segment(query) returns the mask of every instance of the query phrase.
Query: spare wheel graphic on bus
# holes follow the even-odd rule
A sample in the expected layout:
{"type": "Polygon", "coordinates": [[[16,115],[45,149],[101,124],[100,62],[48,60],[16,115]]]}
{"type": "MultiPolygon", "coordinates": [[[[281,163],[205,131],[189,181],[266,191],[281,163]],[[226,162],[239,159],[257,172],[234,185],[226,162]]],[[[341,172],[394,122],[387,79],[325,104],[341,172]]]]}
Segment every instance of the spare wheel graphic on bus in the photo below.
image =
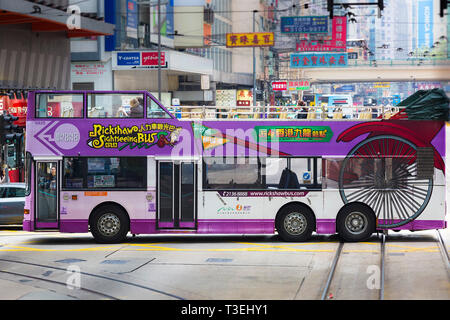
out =
{"type": "Polygon", "coordinates": [[[402,226],[414,220],[423,212],[430,200],[433,189],[433,175],[434,167],[445,172],[445,166],[442,158],[430,142],[443,126],[441,122],[426,132],[420,130],[420,136],[409,127],[407,123],[401,125],[394,123],[380,122],[382,123],[362,123],[349,128],[339,135],[336,141],[349,142],[364,134],[369,133],[368,137],[353,147],[340,166],[339,179],[339,192],[344,203],[361,202],[369,206],[374,212],[378,221],[377,228],[389,228],[402,226]]]}

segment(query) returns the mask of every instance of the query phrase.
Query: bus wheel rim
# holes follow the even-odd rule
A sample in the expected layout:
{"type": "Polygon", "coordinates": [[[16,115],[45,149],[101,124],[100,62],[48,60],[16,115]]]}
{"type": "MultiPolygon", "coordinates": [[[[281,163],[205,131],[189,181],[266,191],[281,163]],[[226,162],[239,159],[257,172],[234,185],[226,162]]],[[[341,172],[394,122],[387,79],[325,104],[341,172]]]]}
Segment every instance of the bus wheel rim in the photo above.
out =
{"type": "Polygon", "coordinates": [[[359,212],[353,212],[347,216],[345,220],[345,226],[346,228],[351,234],[358,235],[364,232],[367,228],[368,223],[367,219],[365,215],[359,212]]]}
{"type": "Polygon", "coordinates": [[[306,217],[302,214],[297,212],[293,212],[288,214],[284,220],[284,225],[285,229],[289,234],[294,235],[298,235],[302,234],[305,230],[307,225],[306,217]]]}
{"type": "Polygon", "coordinates": [[[99,230],[102,235],[110,237],[115,235],[119,232],[120,228],[120,220],[117,216],[117,215],[111,213],[107,213],[100,217],[99,222],[99,230]]]}

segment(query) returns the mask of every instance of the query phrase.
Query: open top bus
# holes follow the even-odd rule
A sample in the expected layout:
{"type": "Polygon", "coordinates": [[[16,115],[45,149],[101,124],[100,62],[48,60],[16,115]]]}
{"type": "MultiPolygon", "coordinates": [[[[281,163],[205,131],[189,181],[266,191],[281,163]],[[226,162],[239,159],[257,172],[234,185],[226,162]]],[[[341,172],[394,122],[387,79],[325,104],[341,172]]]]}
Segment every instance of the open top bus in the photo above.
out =
{"type": "Polygon", "coordinates": [[[377,120],[366,121],[325,119],[321,120],[219,119],[210,121],[177,119],[149,93],[144,91],[99,92],[93,91],[37,91],[29,94],[26,133],[26,180],[27,186],[23,230],[50,230],[73,233],[90,232],[98,242],[110,243],[124,241],[128,234],[188,233],[199,234],[278,234],[284,241],[306,241],[314,231],[319,234],[338,234],[347,241],[362,241],[378,230],[420,230],[445,228],[445,121],[377,120]],[[130,110],[137,100],[143,113],[132,118],[130,110]]]}

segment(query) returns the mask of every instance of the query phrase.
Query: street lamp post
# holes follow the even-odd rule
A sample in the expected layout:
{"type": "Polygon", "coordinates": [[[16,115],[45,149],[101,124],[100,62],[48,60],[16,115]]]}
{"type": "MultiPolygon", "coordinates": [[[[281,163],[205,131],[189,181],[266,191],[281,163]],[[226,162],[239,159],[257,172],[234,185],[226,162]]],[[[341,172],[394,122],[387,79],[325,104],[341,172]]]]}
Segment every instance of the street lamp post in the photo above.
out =
{"type": "MultiPolygon", "coordinates": [[[[169,3],[166,1],[163,3],[161,3],[161,0],[157,0],[157,4],[151,1],[140,1],[136,3],[139,5],[147,5],[151,7],[157,6],[158,10],[157,26],[158,30],[158,99],[160,102],[161,98],[161,5],[166,5],[169,3]]],[[[150,42],[151,40],[151,35],[150,37],[150,42]]]]}
{"type": "MultiPolygon", "coordinates": [[[[256,62],[255,47],[253,47],[253,106],[256,106],[256,62]]],[[[256,26],[255,16],[258,11],[259,10],[253,10],[253,32],[255,32],[256,26]]]]}
{"type": "Polygon", "coordinates": [[[158,100],[161,101],[161,0],[158,0],[158,100]]]}

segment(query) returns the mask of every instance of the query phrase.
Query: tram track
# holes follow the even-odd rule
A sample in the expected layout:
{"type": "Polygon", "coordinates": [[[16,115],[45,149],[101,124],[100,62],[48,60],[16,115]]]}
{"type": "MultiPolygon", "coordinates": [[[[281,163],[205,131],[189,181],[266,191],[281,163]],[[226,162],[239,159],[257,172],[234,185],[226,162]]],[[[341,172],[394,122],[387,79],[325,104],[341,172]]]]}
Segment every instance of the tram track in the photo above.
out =
{"type": "MultiPolygon", "coordinates": [[[[336,270],[338,266],[340,258],[341,258],[345,244],[344,242],[340,242],[336,250],[336,252],[332,262],[324,288],[323,288],[320,300],[325,300],[330,299],[330,293],[331,295],[330,289],[336,274],[336,270]]],[[[380,256],[379,269],[380,267],[379,292],[378,299],[383,301],[384,297],[384,292],[385,270],[385,254],[386,238],[386,234],[382,233],[380,241],[380,256]]]]}
{"type": "MultiPolygon", "coordinates": [[[[337,296],[332,296],[330,290],[337,273],[336,271],[340,260],[344,251],[345,243],[340,242],[336,250],[333,260],[331,264],[326,282],[321,295],[321,300],[335,299],[337,296]]],[[[379,271],[380,269],[379,277],[378,300],[384,300],[385,292],[386,259],[386,252],[387,232],[382,232],[380,239],[380,248],[379,271]]],[[[450,261],[449,254],[442,236],[441,232],[438,230],[436,230],[437,235],[435,239],[438,245],[441,257],[446,269],[447,277],[450,278],[450,261]]]]}
{"type": "Polygon", "coordinates": [[[449,254],[442,236],[440,231],[438,229],[436,230],[437,234],[437,238],[438,246],[440,250],[441,255],[446,268],[447,276],[450,277],[450,259],[449,254]]]}
{"type": "MultiPolygon", "coordinates": [[[[140,284],[128,281],[88,272],[80,271],[80,275],[88,277],[92,279],[107,281],[111,283],[137,288],[149,292],[159,294],[165,297],[165,299],[171,298],[177,300],[185,300],[185,298],[178,296],[174,294],[140,284]]],[[[0,265],[0,273],[6,274],[18,277],[23,277],[39,281],[50,283],[61,286],[62,285],[68,287],[66,282],[59,281],[52,279],[37,277],[29,274],[21,273],[14,271],[4,270],[5,268],[0,265]]],[[[31,267],[32,268],[39,268],[57,270],[66,273],[67,269],[55,266],[21,261],[9,259],[0,258],[0,262],[31,267]]],[[[89,289],[84,287],[80,287],[79,290],[111,300],[121,300],[120,298],[95,290],[89,289]]]]}
{"type": "MultiPolygon", "coordinates": [[[[21,273],[14,272],[2,270],[0,270],[0,273],[10,275],[17,277],[27,278],[39,281],[53,284],[67,288],[67,283],[54,280],[29,275],[21,273]]],[[[79,288],[80,291],[86,292],[90,294],[93,294],[99,297],[105,298],[109,300],[119,300],[119,299],[109,295],[94,290],[83,288],[79,288]]],[[[66,295],[69,297],[75,297],[72,295],[66,295]]]]}

